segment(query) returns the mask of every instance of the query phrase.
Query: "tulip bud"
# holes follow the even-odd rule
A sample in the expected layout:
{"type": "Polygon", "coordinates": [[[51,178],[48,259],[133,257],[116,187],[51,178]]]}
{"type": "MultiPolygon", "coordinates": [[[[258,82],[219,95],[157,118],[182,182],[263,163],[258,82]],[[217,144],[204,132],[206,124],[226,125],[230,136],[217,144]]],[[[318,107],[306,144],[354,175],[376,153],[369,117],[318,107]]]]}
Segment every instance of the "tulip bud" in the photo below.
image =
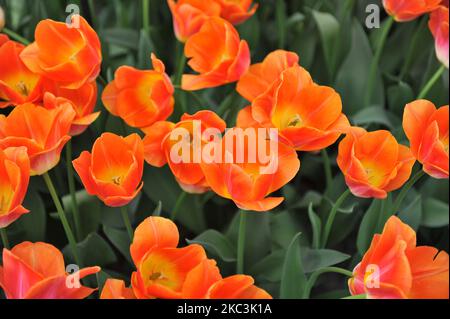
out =
{"type": "Polygon", "coordinates": [[[3,11],[2,7],[0,7],[0,31],[4,28],[5,24],[5,18],[4,9],[3,11]]]}

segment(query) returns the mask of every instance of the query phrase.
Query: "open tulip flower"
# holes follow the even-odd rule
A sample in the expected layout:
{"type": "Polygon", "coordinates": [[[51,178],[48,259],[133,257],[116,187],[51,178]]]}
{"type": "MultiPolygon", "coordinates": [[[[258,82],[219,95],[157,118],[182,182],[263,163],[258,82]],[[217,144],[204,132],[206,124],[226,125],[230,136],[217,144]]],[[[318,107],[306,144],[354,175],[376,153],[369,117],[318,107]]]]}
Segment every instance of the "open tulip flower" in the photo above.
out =
{"type": "Polygon", "coordinates": [[[16,246],[11,250],[3,249],[3,265],[0,269],[0,287],[5,292],[7,299],[84,299],[93,293],[97,289],[92,289],[81,285],[80,280],[85,277],[99,272],[101,268],[97,267],[84,268],[72,274],[67,274],[62,253],[52,245],[40,242],[34,243],[28,242],[24,242],[16,246]]]}
{"type": "Polygon", "coordinates": [[[390,132],[382,130],[372,132],[368,132],[361,128],[357,127],[352,127],[346,137],[340,142],[337,162],[341,170],[345,177],[345,180],[352,193],[356,196],[366,198],[387,198],[387,193],[400,188],[409,179],[415,160],[409,148],[399,144],[390,132]]]}
{"type": "Polygon", "coordinates": [[[146,161],[151,165],[157,167],[161,167],[167,163],[179,184],[186,192],[193,193],[203,193],[209,189],[203,172],[200,165],[200,161],[195,160],[195,156],[202,152],[204,145],[210,142],[210,140],[206,140],[202,133],[209,129],[217,129],[217,133],[223,133],[226,127],[226,123],[217,115],[211,111],[200,111],[193,115],[184,114],[181,118],[180,122],[176,124],[169,122],[160,122],[156,123],[146,131],[146,136],[144,140],[145,154],[146,161]],[[179,151],[178,156],[173,156],[172,151],[179,151]],[[183,154],[185,147],[188,151],[188,154],[183,154]],[[182,143],[178,148],[174,148],[178,143],[182,143]],[[198,139],[199,143],[195,142],[198,139]]]}
{"type": "Polygon", "coordinates": [[[349,280],[349,287],[352,295],[367,294],[367,298],[380,299],[449,299],[449,254],[433,247],[416,245],[416,232],[394,215],[387,222],[382,233],[374,235],[371,245],[361,261],[354,270],[354,277],[349,280]]]}
{"type": "Polygon", "coordinates": [[[434,37],[435,41],[435,48],[438,59],[448,70],[449,66],[449,12],[448,5],[446,6],[441,5],[437,9],[433,11],[430,15],[429,27],[434,37]]]}
{"type": "Polygon", "coordinates": [[[21,44],[4,38],[5,42],[0,45],[0,109],[12,105],[16,105],[39,100],[42,96],[41,89],[42,80],[40,75],[34,73],[27,68],[20,58],[20,55],[23,51],[25,47],[21,44]]]}
{"type": "Polygon", "coordinates": [[[27,148],[28,155],[30,159],[30,173],[32,176],[37,175],[42,175],[57,165],[60,159],[61,150],[71,137],[69,135],[72,123],[76,115],[75,111],[70,107],[64,105],[51,109],[29,103],[16,106],[8,116],[0,115],[0,148],[17,147],[23,146],[27,148]]]}
{"type": "Polygon", "coordinates": [[[430,12],[434,10],[438,7],[442,0],[410,0],[406,1],[394,0],[383,0],[384,7],[388,14],[392,16],[396,21],[400,22],[404,22],[408,21],[413,20],[422,15],[430,12]]]}
{"type": "Polygon", "coordinates": [[[124,138],[111,133],[105,133],[95,141],[92,149],[92,153],[85,151],[81,153],[80,157],[73,161],[73,166],[80,177],[88,193],[97,196],[108,206],[115,207],[121,207],[126,205],[135,198],[142,188],[143,184],[142,180],[144,160],[144,148],[141,138],[135,133],[124,138]]]}
{"type": "Polygon", "coordinates": [[[212,0],[217,2],[221,7],[220,13],[221,17],[235,25],[240,24],[244,22],[252,16],[253,16],[256,11],[258,7],[258,4],[254,4],[252,0],[212,0]]]}
{"type": "Polygon", "coordinates": [[[30,166],[29,159],[27,153],[27,149],[24,147],[17,147],[15,148],[8,148],[4,150],[0,149],[0,228],[5,228],[24,214],[30,212],[21,205],[27,191],[30,175],[29,176],[30,166]]]}
{"type": "Polygon", "coordinates": [[[87,22],[84,18],[75,14],[72,18],[72,26],[70,29],[67,24],[62,22],[57,22],[49,19],[42,21],[37,25],[35,33],[35,42],[28,46],[21,52],[20,56],[25,65],[33,72],[58,83],[63,87],[71,89],[75,89],[79,88],[88,82],[92,82],[99,74],[102,57],[101,52],[100,41],[96,33],[87,22]]]}
{"type": "Polygon", "coordinates": [[[449,178],[449,105],[443,106],[438,109],[430,102],[426,100],[418,100],[406,105],[403,120],[403,128],[409,140],[412,153],[419,162],[423,164],[423,170],[431,176],[435,178],[449,178]]]}
{"type": "Polygon", "coordinates": [[[216,17],[212,17],[202,27],[199,32],[189,38],[185,46],[185,55],[189,58],[188,65],[195,71],[199,73],[198,75],[188,74],[183,75],[182,82],[182,88],[185,90],[197,90],[215,87],[237,81],[247,70],[250,64],[250,53],[248,45],[245,40],[241,40],[237,31],[230,23],[223,19],[216,17]]]}

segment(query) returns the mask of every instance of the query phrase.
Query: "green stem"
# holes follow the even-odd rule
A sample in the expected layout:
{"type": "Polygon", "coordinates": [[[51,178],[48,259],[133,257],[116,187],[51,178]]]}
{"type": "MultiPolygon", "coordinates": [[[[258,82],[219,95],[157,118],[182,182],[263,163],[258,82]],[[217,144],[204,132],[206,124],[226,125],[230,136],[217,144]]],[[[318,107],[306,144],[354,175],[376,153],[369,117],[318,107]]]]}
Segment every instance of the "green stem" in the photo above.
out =
{"type": "Polygon", "coordinates": [[[75,181],[72,163],[72,142],[70,139],[66,145],[66,161],[68,180],[68,185],[72,203],[71,208],[72,206],[72,211],[75,227],[75,233],[78,240],[82,239],[81,227],[81,223],[76,195],[75,181]]]}
{"type": "Polygon", "coordinates": [[[128,234],[130,241],[133,241],[133,231],[129,217],[127,209],[127,206],[122,206],[121,208],[121,212],[122,218],[128,234]]]}
{"type": "Polygon", "coordinates": [[[392,215],[398,212],[402,203],[406,196],[408,192],[421,177],[425,175],[425,172],[422,170],[420,170],[404,185],[401,191],[397,197],[393,205],[392,211],[392,215]]]}
{"type": "MultiPolygon", "coordinates": [[[[179,42],[177,43],[178,51],[178,61],[174,80],[174,84],[177,86],[181,87],[182,80],[182,76],[185,69],[186,63],[186,57],[184,53],[184,47],[183,43],[179,42]]],[[[178,95],[181,108],[181,110],[184,114],[187,110],[187,108],[185,102],[185,98],[184,93],[181,89],[177,94],[178,95]]]]}
{"type": "Polygon", "coordinates": [[[333,181],[332,171],[330,159],[326,150],[327,149],[324,149],[321,151],[323,160],[324,168],[326,179],[326,188],[329,189],[330,189],[331,186],[333,181]]]}
{"type": "Polygon", "coordinates": [[[358,294],[360,295],[355,295],[342,298],[340,299],[367,299],[367,294],[358,294]]]}
{"type": "Polygon", "coordinates": [[[352,272],[342,268],[336,267],[327,267],[318,270],[312,273],[306,284],[306,286],[304,292],[304,299],[308,299],[310,296],[312,288],[316,282],[320,275],[321,275],[325,273],[337,273],[350,277],[354,276],[352,272]]]}
{"type": "Polygon", "coordinates": [[[399,78],[400,83],[403,80],[411,65],[414,60],[415,56],[414,52],[418,44],[419,39],[421,35],[421,32],[423,29],[428,20],[428,17],[423,17],[417,27],[415,32],[408,50],[408,54],[404,64],[403,65],[399,78]]]}
{"type": "Polygon", "coordinates": [[[58,215],[60,219],[67,237],[73,256],[77,265],[82,266],[80,258],[78,252],[74,235],[66,216],[60,201],[53,183],[50,176],[48,172],[42,175],[52,198],[54,203],[57,210],[58,215]]]}
{"type": "Polygon", "coordinates": [[[368,79],[367,85],[364,102],[365,107],[370,105],[376,81],[377,71],[383,50],[384,49],[386,40],[390,30],[395,20],[390,16],[387,20],[383,29],[381,36],[379,40],[378,46],[376,49],[374,57],[371,64],[368,79]]]}
{"type": "Polygon", "coordinates": [[[322,247],[325,247],[327,243],[336,215],[338,210],[346,199],[350,194],[350,190],[348,188],[336,201],[331,210],[326,223],[323,234],[322,241],[322,247]]]}
{"type": "Polygon", "coordinates": [[[10,249],[10,246],[7,234],[6,228],[0,228],[0,233],[3,245],[4,248],[9,249],[10,249]]]}
{"type": "Polygon", "coordinates": [[[284,49],[285,45],[286,31],[285,25],[286,27],[286,9],[284,0],[277,0],[276,5],[276,20],[278,35],[278,48],[280,49],[284,49]]]}
{"type": "Polygon", "coordinates": [[[143,0],[143,26],[144,30],[149,31],[150,29],[150,16],[149,18],[150,10],[150,1],[148,0],[143,0]]]}
{"type": "Polygon", "coordinates": [[[446,69],[447,68],[443,65],[441,65],[441,66],[434,74],[426,84],[419,94],[417,98],[418,99],[422,99],[426,97],[429,92],[440,78],[446,69]]]}
{"type": "Polygon", "coordinates": [[[238,234],[237,253],[237,264],[236,273],[239,274],[244,274],[244,264],[245,250],[246,230],[246,226],[247,212],[243,211],[240,211],[240,217],[238,234]]]}
{"type": "Polygon", "coordinates": [[[188,194],[184,191],[181,191],[181,192],[177,199],[171,214],[170,219],[174,222],[177,216],[178,211],[182,204],[184,200],[187,195],[188,194]]]}
{"type": "Polygon", "coordinates": [[[10,37],[10,38],[19,42],[25,45],[29,45],[30,43],[31,42],[27,39],[23,37],[11,30],[7,28],[3,28],[2,31],[4,33],[10,37]]]}

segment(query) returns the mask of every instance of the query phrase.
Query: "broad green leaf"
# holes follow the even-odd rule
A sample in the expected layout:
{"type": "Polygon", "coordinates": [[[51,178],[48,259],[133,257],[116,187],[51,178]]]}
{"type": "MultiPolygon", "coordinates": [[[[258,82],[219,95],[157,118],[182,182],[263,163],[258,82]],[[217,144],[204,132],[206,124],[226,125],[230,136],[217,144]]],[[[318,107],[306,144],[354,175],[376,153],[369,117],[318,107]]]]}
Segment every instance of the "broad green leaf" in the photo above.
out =
{"type": "Polygon", "coordinates": [[[191,240],[185,240],[190,244],[196,243],[201,245],[207,250],[216,255],[224,261],[228,262],[232,262],[236,261],[236,249],[226,236],[215,230],[209,229],[198,236],[191,240]]]}
{"type": "Polygon", "coordinates": [[[111,242],[129,262],[132,262],[130,252],[130,240],[128,235],[126,231],[121,229],[118,229],[104,225],[103,226],[103,232],[104,232],[106,236],[111,242]]]}
{"type": "Polygon", "coordinates": [[[449,224],[449,207],[448,203],[445,203],[439,200],[431,198],[428,198],[423,201],[423,205],[422,226],[431,227],[440,227],[445,226],[449,224]]]}
{"type": "Polygon", "coordinates": [[[363,109],[355,114],[353,117],[353,121],[355,125],[364,126],[362,125],[376,124],[380,124],[385,126],[391,129],[393,126],[391,122],[385,109],[380,107],[374,106],[376,107],[371,107],[363,109]]]}
{"type": "Polygon", "coordinates": [[[313,249],[303,248],[302,253],[303,269],[305,273],[310,273],[323,268],[335,265],[348,260],[351,256],[340,252],[335,250],[327,249],[313,249]]]}
{"type": "Polygon", "coordinates": [[[314,212],[313,205],[311,202],[308,208],[308,214],[309,218],[312,228],[312,247],[316,249],[319,247],[322,230],[321,220],[318,215],[314,212]]]}
{"type": "Polygon", "coordinates": [[[139,37],[139,32],[135,30],[131,29],[119,28],[112,28],[110,29],[106,29],[101,32],[101,39],[106,43],[112,44],[132,49],[138,49],[139,37]]]}
{"type": "Polygon", "coordinates": [[[298,299],[302,298],[304,289],[307,281],[303,268],[301,254],[300,250],[299,239],[302,233],[297,233],[293,238],[286,252],[284,260],[280,286],[280,298],[285,299],[298,299]]]}
{"type": "Polygon", "coordinates": [[[42,241],[46,241],[46,228],[47,216],[44,204],[38,192],[31,190],[29,190],[23,204],[23,206],[29,210],[30,212],[21,216],[15,223],[17,227],[22,229],[24,233],[21,233],[21,236],[26,239],[33,242],[42,241]]]}
{"type": "Polygon", "coordinates": [[[367,250],[378,227],[380,216],[381,200],[373,200],[370,206],[366,212],[361,222],[358,233],[357,238],[357,247],[360,255],[363,255],[367,250]]]}
{"type": "MultiPolygon", "coordinates": [[[[91,233],[81,242],[77,244],[77,248],[80,255],[81,261],[84,264],[81,266],[104,266],[112,264],[116,262],[117,258],[112,249],[106,241],[96,233],[91,233]]],[[[63,250],[64,255],[70,260],[73,261],[73,258],[71,250],[69,246],[66,246],[63,250]]]]}

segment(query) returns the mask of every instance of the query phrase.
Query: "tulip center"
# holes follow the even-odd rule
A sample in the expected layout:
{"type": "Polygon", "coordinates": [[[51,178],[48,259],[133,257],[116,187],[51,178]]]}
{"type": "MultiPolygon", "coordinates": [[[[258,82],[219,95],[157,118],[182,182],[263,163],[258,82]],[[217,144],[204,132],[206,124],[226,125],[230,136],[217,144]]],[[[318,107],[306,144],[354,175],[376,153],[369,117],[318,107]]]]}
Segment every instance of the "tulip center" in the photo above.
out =
{"type": "Polygon", "coordinates": [[[181,281],[175,264],[165,256],[157,252],[153,252],[144,260],[140,268],[141,274],[144,281],[145,286],[156,284],[161,285],[173,290],[177,290],[181,289],[181,281]]]}
{"type": "Polygon", "coordinates": [[[113,177],[112,178],[112,182],[117,185],[120,186],[122,181],[122,176],[115,176],[113,177]]]}
{"type": "Polygon", "coordinates": [[[19,81],[16,85],[16,87],[19,93],[24,96],[28,96],[29,94],[29,90],[27,86],[24,81],[19,81]]]}
{"type": "Polygon", "coordinates": [[[289,120],[287,127],[297,127],[302,125],[303,123],[303,122],[299,114],[295,114],[295,116],[289,120]]]}
{"type": "Polygon", "coordinates": [[[372,163],[362,163],[364,167],[365,172],[366,172],[369,183],[374,186],[377,187],[381,185],[385,179],[385,174],[377,167],[372,163]]]}

